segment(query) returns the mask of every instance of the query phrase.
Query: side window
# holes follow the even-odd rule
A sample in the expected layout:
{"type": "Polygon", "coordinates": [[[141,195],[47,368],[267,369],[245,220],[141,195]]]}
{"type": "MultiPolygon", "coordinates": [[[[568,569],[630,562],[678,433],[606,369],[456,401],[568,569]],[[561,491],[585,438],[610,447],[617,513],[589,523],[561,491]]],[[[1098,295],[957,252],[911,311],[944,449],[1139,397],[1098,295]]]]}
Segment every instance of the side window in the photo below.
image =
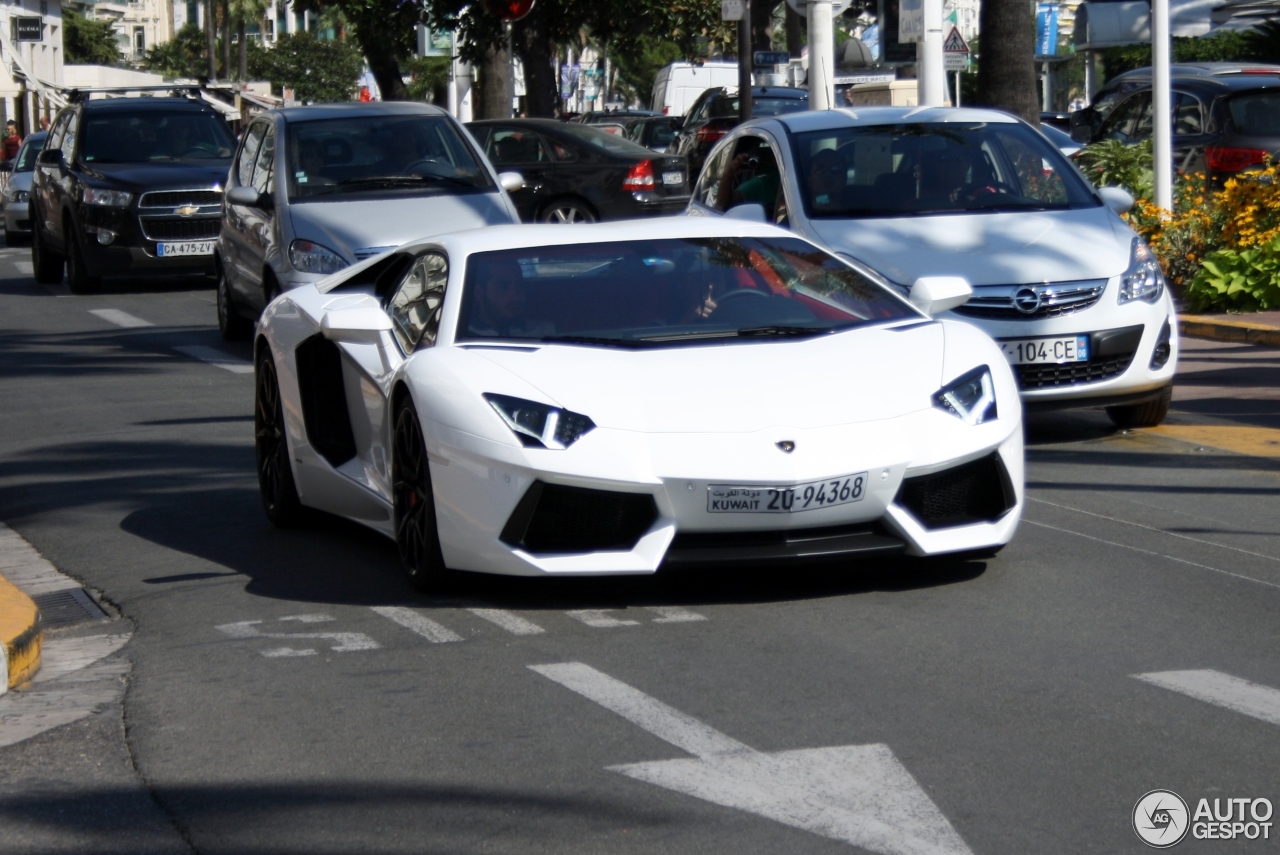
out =
{"type": "Polygon", "coordinates": [[[559,162],[573,162],[579,160],[577,152],[573,149],[555,140],[545,139],[546,144],[551,148],[555,160],[559,162]]]}
{"type": "Polygon", "coordinates": [[[534,163],[549,160],[537,134],[524,130],[495,129],[490,138],[488,153],[493,164],[515,164],[534,163]]]}
{"type": "Polygon", "coordinates": [[[63,136],[60,142],[60,147],[65,161],[71,163],[74,153],[78,127],[79,115],[73,111],[68,117],[63,136]]]}
{"type": "Polygon", "coordinates": [[[717,185],[717,195],[714,208],[724,212],[735,205],[753,203],[763,205],[767,220],[773,221],[775,205],[781,183],[779,163],[775,153],[767,141],[759,137],[748,135],[739,138],[722,176],[717,185]]]}
{"type": "Polygon", "coordinates": [[[448,275],[448,262],[444,255],[430,251],[418,259],[389,302],[388,311],[393,322],[395,336],[404,353],[410,353],[424,341],[429,345],[434,344],[438,330],[439,321],[448,275]]]}
{"type": "MultiPolygon", "coordinates": [[[[1133,138],[1144,108],[1149,108],[1150,98],[1148,93],[1141,93],[1126,100],[1117,107],[1108,117],[1102,126],[1100,134],[1103,139],[1117,139],[1123,141],[1133,138]]],[[[1148,127],[1150,123],[1148,115],[1148,127]]]]}
{"type": "Polygon", "coordinates": [[[1174,93],[1174,135],[1198,135],[1204,132],[1203,114],[1201,104],[1194,96],[1184,93],[1174,93]]]}
{"type": "Polygon", "coordinates": [[[273,167],[276,141],[274,132],[268,131],[264,137],[254,166],[251,181],[253,187],[261,193],[272,193],[274,186],[274,179],[273,167]]]}
{"type": "Polygon", "coordinates": [[[52,150],[60,148],[62,139],[71,116],[71,111],[68,111],[59,116],[52,128],[45,147],[52,150]]]}
{"type": "Polygon", "coordinates": [[[733,148],[729,144],[720,148],[705,164],[698,184],[694,192],[694,197],[705,206],[716,209],[720,181],[727,168],[733,148]]]}
{"type": "Polygon", "coordinates": [[[267,124],[259,122],[251,126],[245,137],[235,169],[237,182],[241,186],[250,186],[252,182],[253,170],[260,147],[267,128],[267,124]]]}

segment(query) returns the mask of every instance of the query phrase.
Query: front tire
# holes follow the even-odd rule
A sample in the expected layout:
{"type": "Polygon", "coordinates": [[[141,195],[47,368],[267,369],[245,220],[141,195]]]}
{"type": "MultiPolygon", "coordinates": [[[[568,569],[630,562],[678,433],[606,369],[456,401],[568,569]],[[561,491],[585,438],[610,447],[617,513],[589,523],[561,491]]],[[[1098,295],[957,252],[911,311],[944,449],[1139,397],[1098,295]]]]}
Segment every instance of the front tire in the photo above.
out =
{"type": "Polygon", "coordinates": [[[73,294],[91,294],[99,289],[101,279],[90,275],[85,263],[85,258],[82,243],[83,237],[69,218],[64,225],[64,233],[68,248],[66,259],[66,268],[68,287],[73,294]]]}
{"type": "Polygon", "coordinates": [[[255,382],[255,442],[258,477],[262,503],[268,520],[277,527],[286,528],[297,525],[301,520],[303,512],[293,477],[278,379],[269,348],[264,348],[256,363],[255,382]]]}
{"type": "Polygon", "coordinates": [[[219,331],[224,340],[231,341],[240,341],[248,339],[252,333],[253,327],[251,323],[239,313],[230,292],[229,285],[224,269],[219,265],[217,274],[216,297],[216,305],[219,331]]]}
{"type": "Polygon", "coordinates": [[[1138,404],[1108,407],[1105,411],[1113,423],[1119,428],[1144,428],[1158,426],[1163,422],[1170,408],[1171,402],[1172,386],[1163,389],[1160,397],[1138,404]]]}
{"type": "Polygon", "coordinates": [[[397,409],[394,432],[392,478],[395,537],[402,565],[411,583],[419,590],[425,592],[437,591],[443,586],[447,573],[440,546],[426,446],[417,412],[411,399],[407,396],[397,409]]]}
{"type": "Polygon", "coordinates": [[[46,243],[38,221],[34,216],[33,212],[32,253],[33,273],[37,282],[41,284],[60,284],[63,277],[63,259],[62,255],[51,250],[46,243]]]}
{"type": "Polygon", "coordinates": [[[587,223],[594,223],[597,219],[594,213],[582,202],[568,198],[554,200],[541,211],[538,218],[540,222],[558,224],[587,223]]]}

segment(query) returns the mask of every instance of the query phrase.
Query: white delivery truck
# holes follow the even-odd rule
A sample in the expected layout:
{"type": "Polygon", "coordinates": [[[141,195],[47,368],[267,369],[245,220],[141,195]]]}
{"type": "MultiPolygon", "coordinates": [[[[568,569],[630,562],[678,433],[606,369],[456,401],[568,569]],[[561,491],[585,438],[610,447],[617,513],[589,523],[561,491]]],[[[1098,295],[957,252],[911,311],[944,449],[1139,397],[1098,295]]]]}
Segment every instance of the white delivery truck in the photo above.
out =
{"type": "Polygon", "coordinates": [[[708,61],[702,64],[683,62],[673,63],[661,69],[655,81],[650,108],[664,115],[683,116],[698,96],[708,89],[723,86],[736,86],[738,82],[738,63],[708,61]]]}

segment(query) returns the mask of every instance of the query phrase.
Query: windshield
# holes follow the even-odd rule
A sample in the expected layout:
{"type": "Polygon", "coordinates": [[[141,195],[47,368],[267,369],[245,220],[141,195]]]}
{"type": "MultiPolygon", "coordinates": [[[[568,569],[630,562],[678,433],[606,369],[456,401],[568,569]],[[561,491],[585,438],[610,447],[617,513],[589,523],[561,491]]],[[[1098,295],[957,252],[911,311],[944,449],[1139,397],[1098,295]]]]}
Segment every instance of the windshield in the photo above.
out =
{"type": "Polygon", "coordinates": [[[967,122],[851,127],[795,135],[793,145],[805,210],[811,218],[876,217],[930,213],[1025,210],[1056,210],[1097,207],[1099,203],[1078,173],[1045,138],[1022,124],[967,122]]]}
{"type": "Polygon", "coordinates": [[[208,162],[230,158],[236,144],[224,120],[216,114],[192,110],[168,112],[157,110],[139,110],[134,112],[87,113],[84,117],[80,140],[80,158],[84,163],[111,164],[180,161],[195,161],[208,162]]]}
{"type": "Polygon", "coordinates": [[[478,253],[468,259],[456,339],[460,341],[524,340],[624,347],[673,346],[692,342],[817,336],[871,323],[922,317],[917,311],[886,288],[826,252],[796,238],[691,238],[531,248],[478,253]]]}
{"type": "Polygon", "coordinates": [[[609,154],[638,155],[650,156],[653,152],[621,136],[604,131],[592,126],[569,123],[558,125],[557,129],[568,134],[577,141],[609,154]]]}
{"type": "Polygon", "coordinates": [[[341,118],[288,123],[286,152],[288,193],[291,200],[354,193],[434,194],[476,190],[491,186],[488,176],[451,121],[442,116],[362,114],[341,118]]]}
{"type": "Polygon", "coordinates": [[[1265,136],[1280,136],[1280,92],[1263,90],[1233,97],[1228,103],[1232,126],[1241,134],[1265,136]]]}
{"type": "Polygon", "coordinates": [[[13,170],[14,173],[33,172],[37,156],[44,146],[47,134],[41,133],[27,138],[20,151],[13,170]]]}

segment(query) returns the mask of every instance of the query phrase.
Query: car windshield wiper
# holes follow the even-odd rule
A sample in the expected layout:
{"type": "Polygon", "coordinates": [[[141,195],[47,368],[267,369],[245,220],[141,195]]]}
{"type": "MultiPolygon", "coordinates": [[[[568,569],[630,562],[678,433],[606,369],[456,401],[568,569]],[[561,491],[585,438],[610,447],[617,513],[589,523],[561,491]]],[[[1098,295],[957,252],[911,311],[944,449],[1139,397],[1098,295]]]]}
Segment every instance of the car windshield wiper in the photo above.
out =
{"type": "Polygon", "coordinates": [[[429,183],[449,183],[459,186],[472,186],[468,183],[455,177],[427,174],[425,175],[397,175],[375,176],[343,179],[336,183],[335,187],[354,188],[365,186],[380,187],[405,186],[417,186],[429,183]]]}
{"type": "Polygon", "coordinates": [[[833,332],[834,328],[822,327],[771,325],[749,328],[696,331],[659,335],[642,336],[641,341],[658,343],[665,342],[744,338],[801,337],[814,336],[833,332]]]}
{"type": "Polygon", "coordinates": [[[579,335],[567,335],[563,336],[545,336],[537,339],[539,343],[554,344],[582,344],[620,347],[635,346],[644,340],[632,340],[615,338],[579,335]]]}

